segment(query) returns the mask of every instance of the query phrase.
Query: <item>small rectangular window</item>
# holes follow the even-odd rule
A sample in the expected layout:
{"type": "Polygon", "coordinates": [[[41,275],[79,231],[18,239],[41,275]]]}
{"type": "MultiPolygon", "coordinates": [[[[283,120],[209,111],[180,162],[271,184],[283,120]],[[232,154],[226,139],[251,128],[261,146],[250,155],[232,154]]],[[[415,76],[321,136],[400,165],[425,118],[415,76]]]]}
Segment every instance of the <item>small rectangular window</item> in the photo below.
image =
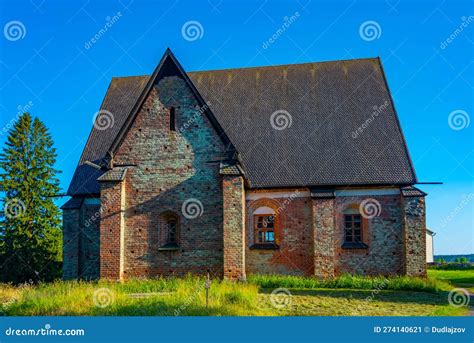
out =
{"type": "Polygon", "coordinates": [[[344,232],[344,239],[346,243],[361,243],[362,241],[361,218],[361,216],[357,214],[352,214],[350,215],[345,215],[344,218],[344,225],[345,229],[344,232]]]}
{"type": "Polygon", "coordinates": [[[175,122],[175,108],[173,107],[171,107],[169,111],[169,117],[170,131],[176,131],[175,122]]]}
{"type": "Polygon", "coordinates": [[[256,215],[255,219],[256,243],[263,244],[275,244],[276,241],[275,236],[274,219],[273,215],[256,215]]]}
{"type": "Polygon", "coordinates": [[[177,231],[177,225],[176,221],[173,220],[169,220],[167,224],[168,233],[167,242],[168,243],[174,244],[177,243],[177,239],[176,235],[177,231]]]}

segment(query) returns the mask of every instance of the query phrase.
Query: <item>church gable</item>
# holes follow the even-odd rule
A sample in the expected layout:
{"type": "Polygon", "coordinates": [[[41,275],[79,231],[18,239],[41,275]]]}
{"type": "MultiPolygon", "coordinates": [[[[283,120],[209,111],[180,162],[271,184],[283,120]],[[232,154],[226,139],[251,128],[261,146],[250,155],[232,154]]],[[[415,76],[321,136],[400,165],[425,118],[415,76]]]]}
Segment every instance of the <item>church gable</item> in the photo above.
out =
{"type": "Polygon", "coordinates": [[[124,226],[124,251],[125,256],[123,270],[126,276],[156,275],[161,273],[182,272],[177,265],[196,270],[208,269],[219,273],[222,263],[222,197],[220,164],[231,157],[223,140],[205,112],[207,105],[201,102],[172,59],[166,59],[137,112],[113,153],[113,168],[127,168],[124,184],[125,202],[124,226]],[[189,266],[189,261],[195,261],[193,266],[189,266]],[[150,246],[157,248],[149,251],[150,246]]]}

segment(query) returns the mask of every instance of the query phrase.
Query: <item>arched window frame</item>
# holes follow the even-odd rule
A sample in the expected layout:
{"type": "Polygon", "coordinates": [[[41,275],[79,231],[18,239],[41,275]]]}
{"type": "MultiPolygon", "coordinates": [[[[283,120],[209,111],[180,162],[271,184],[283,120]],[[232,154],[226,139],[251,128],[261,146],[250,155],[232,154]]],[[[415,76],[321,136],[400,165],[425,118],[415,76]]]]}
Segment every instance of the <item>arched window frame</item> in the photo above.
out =
{"type": "MultiPolygon", "coordinates": [[[[262,198],[251,203],[248,208],[248,220],[247,224],[248,230],[248,242],[250,246],[250,249],[279,249],[280,242],[281,222],[281,213],[279,213],[280,204],[277,200],[266,198],[262,198]],[[262,241],[258,239],[259,231],[259,217],[273,217],[273,230],[274,240],[270,242],[266,241],[262,241]]],[[[265,229],[264,232],[269,230],[265,229]]]]}
{"type": "Polygon", "coordinates": [[[175,213],[170,211],[167,211],[160,214],[159,219],[159,250],[175,250],[179,248],[180,242],[180,220],[179,216],[175,213]],[[170,231],[174,228],[174,232],[170,231]]]}

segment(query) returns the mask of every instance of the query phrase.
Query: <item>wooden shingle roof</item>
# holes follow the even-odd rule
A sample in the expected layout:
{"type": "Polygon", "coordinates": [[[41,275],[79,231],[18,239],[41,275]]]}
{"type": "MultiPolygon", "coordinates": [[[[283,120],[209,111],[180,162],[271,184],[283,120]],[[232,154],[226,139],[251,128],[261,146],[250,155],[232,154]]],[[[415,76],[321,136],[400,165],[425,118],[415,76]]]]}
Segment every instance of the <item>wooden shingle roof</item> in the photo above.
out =
{"type": "MultiPolygon", "coordinates": [[[[262,67],[193,72],[186,73],[189,79],[204,100],[209,103],[210,110],[239,154],[243,170],[251,187],[271,188],[282,187],[354,185],[411,185],[417,182],[415,174],[380,62],[378,58],[262,67]]],[[[104,173],[83,163],[87,161],[101,163],[146,86],[150,76],[113,78],[101,107],[101,111],[108,111],[114,114],[114,125],[105,131],[93,128],[68,191],[69,195],[100,193],[97,178],[104,173]]]]}

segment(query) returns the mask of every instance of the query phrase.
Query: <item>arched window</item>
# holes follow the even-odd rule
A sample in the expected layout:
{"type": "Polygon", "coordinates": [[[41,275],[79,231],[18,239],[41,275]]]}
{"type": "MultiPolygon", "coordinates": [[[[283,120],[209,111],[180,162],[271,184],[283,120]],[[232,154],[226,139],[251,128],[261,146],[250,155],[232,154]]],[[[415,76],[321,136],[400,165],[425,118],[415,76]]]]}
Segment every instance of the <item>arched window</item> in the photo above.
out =
{"type": "Polygon", "coordinates": [[[167,220],[166,225],[167,235],[167,239],[166,243],[169,244],[177,244],[177,221],[175,218],[171,218],[167,220]]]}
{"type": "Polygon", "coordinates": [[[275,211],[269,207],[263,206],[255,210],[253,214],[255,219],[253,220],[254,226],[254,240],[255,244],[264,244],[273,245],[277,244],[277,227],[275,217],[275,211]]]}
{"type": "Polygon", "coordinates": [[[168,249],[179,248],[179,217],[175,213],[171,212],[166,212],[161,214],[159,218],[159,248],[163,250],[168,249]]]}

